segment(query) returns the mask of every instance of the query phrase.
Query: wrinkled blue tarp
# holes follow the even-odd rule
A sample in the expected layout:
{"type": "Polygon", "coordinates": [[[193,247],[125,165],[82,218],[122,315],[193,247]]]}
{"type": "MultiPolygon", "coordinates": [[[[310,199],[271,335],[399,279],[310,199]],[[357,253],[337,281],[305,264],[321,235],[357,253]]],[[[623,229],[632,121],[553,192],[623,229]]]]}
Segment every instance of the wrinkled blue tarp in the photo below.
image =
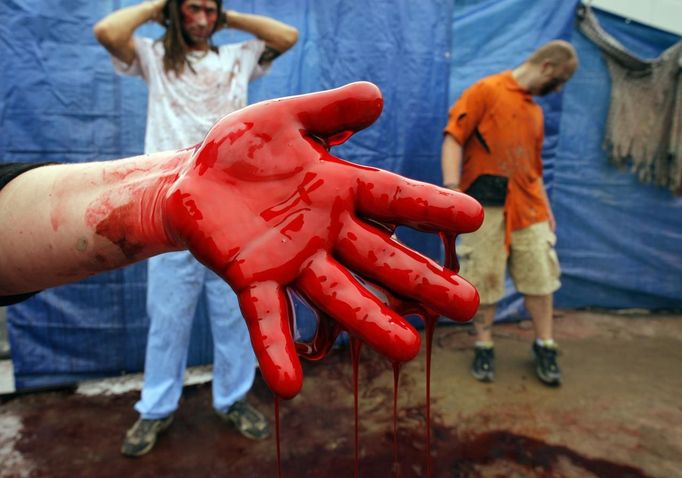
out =
{"type": "MultiPolygon", "coordinates": [[[[395,171],[420,180],[440,183],[439,142],[449,106],[464,88],[486,74],[513,67],[539,44],[554,37],[572,40],[581,56],[581,68],[563,93],[542,101],[546,116],[546,178],[559,225],[558,234],[564,286],[557,295],[557,303],[564,307],[600,306],[605,307],[682,308],[682,201],[667,191],[639,184],[629,173],[609,167],[600,145],[608,105],[609,79],[598,50],[573,29],[575,1],[493,0],[402,0],[248,1],[230,0],[230,9],[269,14],[299,28],[300,44],[276,62],[271,74],[253,84],[251,101],[321,90],[363,79],[377,83],[385,94],[385,111],[376,124],[333,152],[342,158],[395,171]]],[[[135,2],[71,0],[2,0],[0,14],[0,161],[90,161],[136,155],[142,151],[146,108],[146,89],[141,80],[115,76],[107,53],[94,40],[90,27],[108,12],[135,2]]],[[[142,370],[147,326],[144,304],[146,267],[141,264],[45,292],[9,310],[10,337],[18,389],[71,382],[80,378],[142,370]]],[[[679,37],[600,13],[604,27],[640,55],[654,57],[679,37]]],[[[195,321],[189,360],[191,364],[210,362],[212,345],[204,307],[201,303],[195,321]]],[[[401,229],[401,239],[437,259],[441,247],[434,237],[401,229]]],[[[522,315],[519,299],[511,289],[500,312],[501,318],[522,315]]],[[[218,41],[237,41],[246,36],[230,31],[221,33],[218,41]]],[[[140,32],[155,38],[161,32],[157,26],[147,25],[140,32]]]]}

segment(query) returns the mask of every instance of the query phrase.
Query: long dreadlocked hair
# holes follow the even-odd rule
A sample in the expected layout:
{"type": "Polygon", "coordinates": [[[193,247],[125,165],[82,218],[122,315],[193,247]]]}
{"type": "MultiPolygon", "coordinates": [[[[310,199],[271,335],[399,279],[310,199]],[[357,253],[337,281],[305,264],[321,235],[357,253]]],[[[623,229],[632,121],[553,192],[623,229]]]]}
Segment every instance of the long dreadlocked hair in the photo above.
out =
{"type": "MultiPolygon", "coordinates": [[[[182,26],[182,20],[180,8],[184,0],[167,0],[163,10],[163,21],[166,29],[164,35],[158,40],[162,42],[165,51],[163,61],[165,73],[172,71],[178,76],[182,75],[186,65],[194,74],[195,72],[188,58],[190,48],[184,33],[182,26]]],[[[219,14],[214,31],[222,26],[224,19],[224,15],[222,15],[222,0],[213,0],[217,5],[219,14]]],[[[217,52],[217,48],[210,42],[210,49],[217,52]]]]}

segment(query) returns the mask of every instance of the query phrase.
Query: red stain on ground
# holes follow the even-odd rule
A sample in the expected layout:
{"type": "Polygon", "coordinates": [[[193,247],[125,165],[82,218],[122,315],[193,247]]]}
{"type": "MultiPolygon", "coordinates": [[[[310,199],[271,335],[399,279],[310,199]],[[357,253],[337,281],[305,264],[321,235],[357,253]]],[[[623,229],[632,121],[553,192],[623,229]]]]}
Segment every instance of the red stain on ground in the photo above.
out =
{"type": "MultiPolygon", "coordinates": [[[[55,478],[79,476],[108,477],[138,477],[237,476],[243,478],[277,477],[276,445],[274,437],[261,443],[247,440],[229,428],[211,411],[210,384],[186,388],[173,425],[161,436],[153,452],[138,459],[123,458],[119,450],[125,431],[137,418],[132,406],[137,398],[137,393],[114,396],[87,397],[66,391],[26,396],[5,403],[21,420],[23,428],[14,448],[34,467],[30,476],[55,478]]],[[[282,477],[322,477],[329,478],[353,476],[355,457],[352,367],[348,351],[333,352],[323,363],[304,363],[305,375],[312,383],[294,401],[280,401],[282,477]]],[[[437,478],[499,476],[557,477],[565,476],[646,477],[645,473],[635,467],[585,455],[570,448],[502,429],[476,431],[447,425],[437,401],[433,403],[431,434],[432,476],[437,478]]],[[[426,446],[424,404],[404,406],[399,403],[397,436],[398,466],[393,468],[392,388],[376,382],[378,377],[391,374],[391,364],[367,349],[360,362],[359,477],[388,477],[394,469],[401,478],[427,476],[425,458],[426,446]]],[[[259,376],[249,398],[273,420],[273,398],[259,376]]],[[[405,375],[401,380],[401,396],[414,392],[420,377],[405,375]]],[[[19,476],[6,469],[2,476],[19,476]]]]}

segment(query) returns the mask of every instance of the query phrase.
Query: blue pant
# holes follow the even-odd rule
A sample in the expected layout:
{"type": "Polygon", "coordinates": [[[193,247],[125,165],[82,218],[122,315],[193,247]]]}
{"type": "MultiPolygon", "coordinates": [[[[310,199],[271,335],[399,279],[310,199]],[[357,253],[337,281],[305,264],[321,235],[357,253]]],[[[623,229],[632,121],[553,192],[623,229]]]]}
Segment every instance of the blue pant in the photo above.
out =
{"type": "Polygon", "coordinates": [[[194,259],[187,251],[164,254],[151,258],[148,265],[147,311],[150,318],[150,328],[146,352],[144,382],[141,399],[134,406],[144,419],[160,419],[176,411],[182,391],[193,319],[200,295],[206,293],[208,308],[214,342],[213,393],[213,407],[223,412],[246,395],[254,382],[256,361],[250,342],[247,327],[241,315],[236,296],[225,282],[194,259]]]}

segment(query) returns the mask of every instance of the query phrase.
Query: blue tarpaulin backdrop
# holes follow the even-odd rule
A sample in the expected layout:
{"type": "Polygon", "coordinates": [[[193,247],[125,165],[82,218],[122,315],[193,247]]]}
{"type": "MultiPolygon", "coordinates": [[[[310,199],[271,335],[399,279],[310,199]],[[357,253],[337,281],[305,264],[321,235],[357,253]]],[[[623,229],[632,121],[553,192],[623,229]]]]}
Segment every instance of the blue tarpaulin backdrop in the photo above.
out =
{"type": "MultiPolygon", "coordinates": [[[[538,45],[554,37],[574,42],[582,65],[563,93],[542,100],[546,116],[545,176],[558,223],[558,249],[563,271],[563,286],[556,297],[558,306],[661,309],[682,308],[682,198],[673,197],[668,191],[638,183],[630,173],[610,167],[600,146],[610,95],[609,77],[598,49],[574,29],[576,0],[427,0],[324,0],[230,0],[230,8],[274,16],[299,28],[300,40],[295,48],[276,61],[271,74],[253,84],[250,101],[322,90],[362,79],[378,83],[385,96],[385,111],[376,124],[333,151],[339,156],[360,163],[381,167],[424,181],[440,183],[440,134],[450,105],[466,87],[482,76],[515,66],[538,45]]],[[[107,52],[95,42],[90,30],[96,21],[111,11],[135,1],[37,0],[2,0],[0,14],[0,161],[45,161],[78,162],[138,155],[143,149],[147,89],[141,80],[115,76],[107,52]]],[[[89,377],[142,370],[148,323],[144,309],[146,264],[140,264],[74,284],[49,290],[9,310],[10,335],[17,388],[55,385],[89,377]]],[[[598,14],[603,26],[640,56],[653,58],[680,38],[606,14],[598,14]]],[[[204,308],[201,304],[195,321],[189,363],[210,363],[212,346],[204,308]]],[[[402,240],[437,259],[441,254],[438,241],[431,236],[401,229],[402,240]]],[[[517,295],[510,289],[498,317],[514,317],[523,313],[517,295]]],[[[239,31],[220,32],[218,42],[246,39],[239,31]]],[[[159,26],[147,25],[139,33],[156,38],[160,33],[159,26]]]]}

